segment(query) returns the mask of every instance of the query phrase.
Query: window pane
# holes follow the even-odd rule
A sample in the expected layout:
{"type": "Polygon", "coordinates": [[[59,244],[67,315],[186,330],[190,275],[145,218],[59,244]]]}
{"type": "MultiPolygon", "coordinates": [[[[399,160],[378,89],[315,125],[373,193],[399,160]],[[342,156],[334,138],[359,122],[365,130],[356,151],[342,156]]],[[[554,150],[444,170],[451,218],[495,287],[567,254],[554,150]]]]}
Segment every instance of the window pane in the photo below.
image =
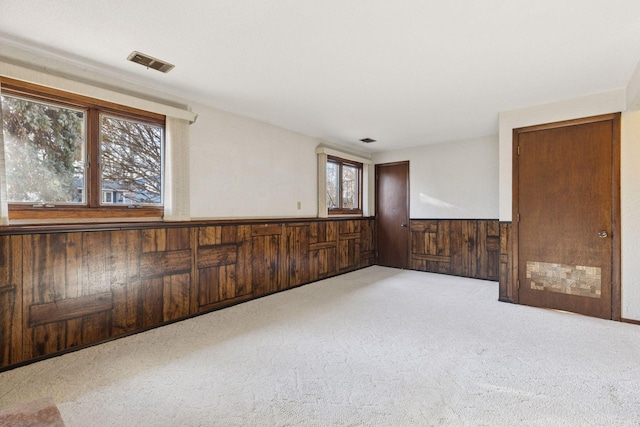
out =
{"type": "Polygon", "coordinates": [[[339,208],[339,164],[332,162],[327,162],[327,205],[328,209],[334,209],[339,208]]]}
{"type": "Polygon", "coordinates": [[[85,186],[84,171],[85,111],[12,96],[2,96],[2,121],[6,160],[8,201],[16,203],[48,203],[59,204],[84,203],[85,186]]]}
{"type": "Polygon", "coordinates": [[[359,197],[358,193],[359,187],[358,183],[359,171],[356,167],[345,165],[343,165],[342,172],[342,198],[343,204],[342,208],[347,209],[355,209],[359,208],[359,197]]]}
{"type": "Polygon", "coordinates": [[[100,152],[102,191],[118,195],[117,197],[103,198],[103,204],[162,204],[162,171],[163,127],[104,115],[100,115],[100,121],[101,125],[100,152]]]}

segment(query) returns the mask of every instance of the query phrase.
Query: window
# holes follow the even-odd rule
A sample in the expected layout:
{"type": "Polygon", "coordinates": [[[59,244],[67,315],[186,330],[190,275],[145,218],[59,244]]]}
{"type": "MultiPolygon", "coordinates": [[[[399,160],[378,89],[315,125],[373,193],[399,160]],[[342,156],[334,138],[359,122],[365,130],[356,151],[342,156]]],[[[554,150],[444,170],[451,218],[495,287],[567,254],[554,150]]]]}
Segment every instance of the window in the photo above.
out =
{"type": "Polygon", "coordinates": [[[163,206],[163,182],[164,116],[20,82],[2,79],[2,126],[5,148],[5,161],[10,219],[36,218],[161,217],[163,206]]]}
{"type": "Polygon", "coordinates": [[[8,200],[13,203],[84,204],[83,192],[84,172],[84,146],[86,123],[86,113],[82,110],[49,103],[37,102],[25,98],[2,95],[2,112],[6,162],[8,200]]]}
{"type": "Polygon", "coordinates": [[[115,196],[119,189],[125,197],[118,199],[113,197],[113,203],[122,203],[146,205],[157,205],[162,203],[162,140],[163,128],[157,125],[147,124],[132,120],[105,115],[100,115],[100,159],[102,188],[109,188],[115,196]]]}
{"type": "Polygon", "coordinates": [[[326,171],[327,207],[330,214],[358,213],[362,213],[362,176],[363,164],[331,156],[327,157],[326,171]]]}

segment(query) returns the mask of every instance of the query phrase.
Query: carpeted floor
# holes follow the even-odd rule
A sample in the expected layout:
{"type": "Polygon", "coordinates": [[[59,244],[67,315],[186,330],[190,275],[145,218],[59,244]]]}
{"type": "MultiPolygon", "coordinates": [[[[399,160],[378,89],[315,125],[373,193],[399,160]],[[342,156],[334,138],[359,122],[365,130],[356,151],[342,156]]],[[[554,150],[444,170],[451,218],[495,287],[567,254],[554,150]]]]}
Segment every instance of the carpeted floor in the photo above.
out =
{"type": "Polygon", "coordinates": [[[53,397],[67,426],[426,426],[433,425],[474,426],[635,426],[640,425],[640,326],[497,302],[497,283],[427,273],[371,267],[258,300],[0,374],[0,409],[43,397],[53,397]]]}

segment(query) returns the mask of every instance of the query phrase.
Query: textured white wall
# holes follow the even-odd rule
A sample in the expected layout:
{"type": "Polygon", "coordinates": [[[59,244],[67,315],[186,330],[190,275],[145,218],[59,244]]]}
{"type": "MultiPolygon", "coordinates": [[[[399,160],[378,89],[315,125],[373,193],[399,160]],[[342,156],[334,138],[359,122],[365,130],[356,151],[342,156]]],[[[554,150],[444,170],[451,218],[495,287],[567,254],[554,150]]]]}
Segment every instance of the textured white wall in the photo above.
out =
{"type": "Polygon", "coordinates": [[[640,109],[640,61],[639,61],[630,79],[626,89],[626,97],[627,107],[628,111],[640,109]]]}
{"type": "Polygon", "coordinates": [[[245,117],[201,105],[194,105],[192,109],[198,113],[198,119],[190,128],[191,145],[191,218],[302,217],[317,217],[317,158],[315,149],[321,142],[314,138],[245,117]],[[301,209],[297,210],[297,202],[301,202],[301,209]]]}
{"type": "Polygon", "coordinates": [[[622,316],[629,319],[640,320],[640,186],[640,111],[635,111],[622,114],[621,170],[621,199],[622,255],[622,316]]]}
{"type": "Polygon", "coordinates": [[[396,150],[374,154],[373,159],[376,164],[408,160],[410,164],[410,218],[440,218],[444,219],[461,218],[498,219],[498,138],[494,136],[468,140],[428,145],[408,149],[396,150]]]}

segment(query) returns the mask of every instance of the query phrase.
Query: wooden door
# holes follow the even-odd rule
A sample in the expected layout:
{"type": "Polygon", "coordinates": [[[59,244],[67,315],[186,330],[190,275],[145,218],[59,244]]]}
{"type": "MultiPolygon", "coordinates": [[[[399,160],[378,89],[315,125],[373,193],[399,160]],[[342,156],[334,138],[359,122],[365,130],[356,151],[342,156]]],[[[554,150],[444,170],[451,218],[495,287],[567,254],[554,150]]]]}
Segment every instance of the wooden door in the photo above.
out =
{"type": "Polygon", "coordinates": [[[514,130],[514,228],[516,232],[518,302],[528,305],[558,309],[604,318],[619,317],[620,306],[619,287],[619,165],[620,115],[616,114],[514,130]]]}
{"type": "Polygon", "coordinates": [[[409,222],[409,161],[403,162],[376,165],[376,206],[377,228],[377,249],[378,253],[377,264],[390,267],[401,268],[409,268],[409,245],[410,241],[409,222]]]}

